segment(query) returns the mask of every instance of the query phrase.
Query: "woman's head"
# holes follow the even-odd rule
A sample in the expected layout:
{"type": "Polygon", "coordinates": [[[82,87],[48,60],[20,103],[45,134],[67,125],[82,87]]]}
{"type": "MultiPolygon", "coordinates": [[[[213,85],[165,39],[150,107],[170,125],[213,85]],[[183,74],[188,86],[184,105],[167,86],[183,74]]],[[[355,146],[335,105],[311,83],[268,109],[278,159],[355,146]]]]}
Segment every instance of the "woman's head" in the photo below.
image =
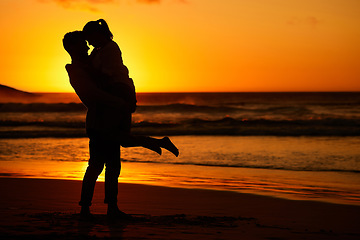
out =
{"type": "Polygon", "coordinates": [[[90,42],[88,43],[92,45],[95,47],[100,47],[103,43],[107,41],[112,40],[113,36],[105,20],[104,19],[100,19],[96,21],[91,21],[86,24],[83,29],[83,31],[85,38],[90,42]]]}

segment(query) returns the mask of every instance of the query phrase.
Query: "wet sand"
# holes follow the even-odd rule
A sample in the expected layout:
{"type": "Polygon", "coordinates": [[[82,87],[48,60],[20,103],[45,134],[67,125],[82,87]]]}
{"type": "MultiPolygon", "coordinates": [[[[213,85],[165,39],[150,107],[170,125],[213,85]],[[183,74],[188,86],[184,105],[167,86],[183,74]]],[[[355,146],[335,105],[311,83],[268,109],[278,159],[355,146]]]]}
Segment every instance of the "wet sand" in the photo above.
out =
{"type": "Polygon", "coordinates": [[[92,210],[96,218],[92,221],[82,221],[79,217],[80,208],[77,203],[79,199],[82,181],[14,178],[0,178],[0,239],[7,239],[155,239],[328,239],[360,239],[360,206],[332,204],[320,202],[288,200],[256,195],[222,191],[192,189],[172,188],[137,184],[119,183],[119,206],[125,212],[132,215],[133,219],[129,221],[110,221],[106,216],[106,207],[103,203],[104,185],[101,181],[96,186],[92,210]]]}

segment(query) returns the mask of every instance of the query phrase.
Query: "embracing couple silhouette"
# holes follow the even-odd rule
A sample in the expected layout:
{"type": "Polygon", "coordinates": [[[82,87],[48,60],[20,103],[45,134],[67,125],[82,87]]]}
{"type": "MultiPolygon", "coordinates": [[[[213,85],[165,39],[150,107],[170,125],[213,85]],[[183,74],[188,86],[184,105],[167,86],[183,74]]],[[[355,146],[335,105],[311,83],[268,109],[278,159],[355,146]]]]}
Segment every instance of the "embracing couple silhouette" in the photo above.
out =
{"type": "Polygon", "coordinates": [[[120,146],[127,147],[136,147],[140,146],[151,150],[161,155],[163,148],[178,156],[179,152],[177,148],[168,137],[158,139],[147,136],[137,136],[131,134],[132,113],[136,111],[136,94],[133,80],[129,76],[128,68],[123,64],[122,55],[117,43],[113,41],[113,36],[105,20],[101,19],[88,22],[81,31],[75,31],[66,33],[63,39],[63,45],[71,58],[71,64],[66,65],[71,85],[80,99],[87,108],[86,125],[86,131],[89,138],[89,148],[90,156],[88,164],[83,180],[80,204],[81,208],[80,216],[89,220],[93,217],[90,211],[96,181],[105,166],[105,202],[108,206],[107,215],[114,219],[127,219],[132,217],[119,210],[117,202],[118,188],[118,178],[121,170],[120,151],[120,146]],[[94,47],[93,51],[88,56],[88,43],[94,47]]]}

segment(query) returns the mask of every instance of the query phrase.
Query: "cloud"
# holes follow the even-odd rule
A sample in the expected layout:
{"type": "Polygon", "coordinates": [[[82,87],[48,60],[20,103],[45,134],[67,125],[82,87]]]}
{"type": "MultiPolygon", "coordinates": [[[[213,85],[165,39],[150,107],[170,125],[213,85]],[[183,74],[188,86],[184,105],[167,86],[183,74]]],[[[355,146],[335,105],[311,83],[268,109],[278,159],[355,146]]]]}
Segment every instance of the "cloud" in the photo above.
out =
{"type": "Polygon", "coordinates": [[[318,19],[315,17],[308,17],[306,20],[307,23],[313,26],[317,26],[320,22],[319,19],[318,19]]]}
{"type": "Polygon", "coordinates": [[[310,17],[302,18],[296,17],[292,17],[292,18],[287,20],[286,23],[290,25],[306,25],[316,27],[321,22],[318,18],[313,16],[308,16],[310,17]]]}
{"type": "MultiPolygon", "coordinates": [[[[62,7],[66,9],[70,9],[85,10],[93,12],[100,12],[98,6],[102,4],[114,4],[119,2],[119,0],[37,0],[38,2],[45,3],[54,2],[62,7]]],[[[129,0],[129,2],[134,2],[142,4],[159,4],[165,1],[165,0],[129,0]]],[[[166,1],[170,1],[182,3],[187,3],[187,0],[166,0],[166,1]]]]}
{"type": "Polygon", "coordinates": [[[137,0],[137,2],[142,3],[152,4],[153,3],[159,3],[162,1],[160,0],[137,0]]]}
{"type": "MultiPolygon", "coordinates": [[[[150,4],[157,3],[161,3],[165,1],[163,0],[135,0],[140,3],[150,4]]],[[[173,2],[186,3],[187,3],[187,0],[172,0],[173,2]]]]}
{"type": "Polygon", "coordinates": [[[115,2],[115,0],[38,0],[38,2],[45,3],[55,2],[57,4],[62,7],[66,9],[72,9],[89,11],[94,12],[100,12],[98,5],[103,4],[111,4],[115,2]]]}

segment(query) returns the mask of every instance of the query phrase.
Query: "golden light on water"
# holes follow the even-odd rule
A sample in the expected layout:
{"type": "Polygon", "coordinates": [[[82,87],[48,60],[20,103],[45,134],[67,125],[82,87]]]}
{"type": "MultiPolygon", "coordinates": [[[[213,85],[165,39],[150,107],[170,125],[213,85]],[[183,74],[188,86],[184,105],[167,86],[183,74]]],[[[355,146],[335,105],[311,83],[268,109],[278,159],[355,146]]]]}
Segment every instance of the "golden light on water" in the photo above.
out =
{"type": "MultiPolygon", "coordinates": [[[[119,182],[128,183],[136,183],[171,187],[194,188],[243,192],[295,199],[309,199],[342,203],[349,203],[360,204],[360,195],[358,188],[360,181],[358,174],[332,171],[306,171],[280,170],[272,169],[273,160],[281,168],[281,160],[289,168],[305,164],[310,155],[319,157],[326,156],[331,159],[338,154],[347,158],[358,154],[358,148],[354,148],[358,143],[358,138],[336,139],[321,138],[263,137],[200,136],[179,136],[171,138],[181,150],[180,157],[176,158],[166,151],[160,156],[148,150],[141,148],[129,148],[121,150],[123,160],[119,182]],[[260,163],[261,168],[243,167],[234,167],[244,162],[255,164],[260,163]],[[229,163],[233,167],[226,167],[229,163]]],[[[1,159],[0,171],[2,177],[40,178],[55,179],[82,180],[87,167],[89,155],[87,138],[36,138],[32,139],[5,139],[0,141],[0,147],[2,152],[1,159]]],[[[347,161],[349,169],[356,169],[355,162],[347,161]]],[[[97,181],[104,181],[105,170],[99,177],[97,181]]],[[[317,161],[313,160],[312,167],[316,167],[317,161]]],[[[340,160],[335,164],[341,164],[340,160]]]]}

